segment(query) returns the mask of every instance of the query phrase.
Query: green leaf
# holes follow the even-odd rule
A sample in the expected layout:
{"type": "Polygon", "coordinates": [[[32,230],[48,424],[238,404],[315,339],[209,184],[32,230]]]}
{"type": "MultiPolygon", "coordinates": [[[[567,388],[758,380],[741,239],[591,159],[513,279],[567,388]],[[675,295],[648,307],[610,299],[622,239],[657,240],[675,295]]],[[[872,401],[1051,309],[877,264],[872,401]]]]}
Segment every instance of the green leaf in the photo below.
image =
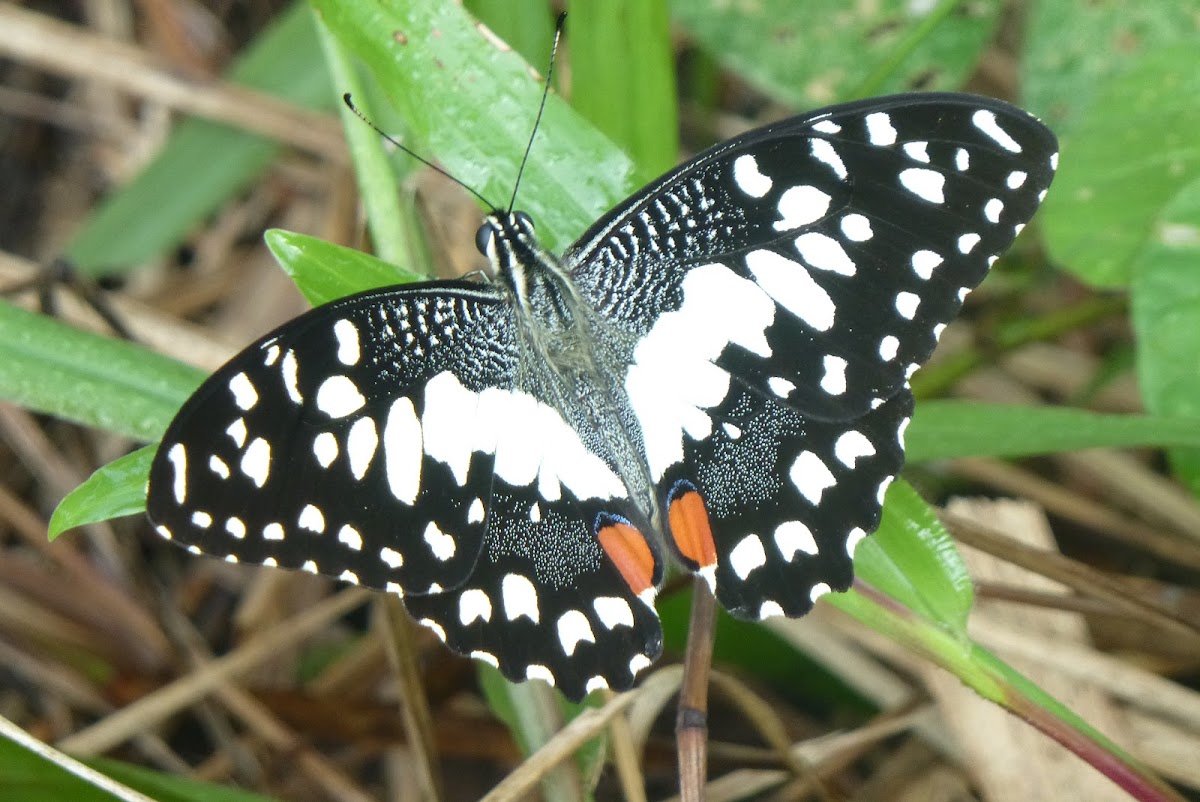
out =
{"type": "Polygon", "coordinates": [[[498,37],[540,71],[544,70],[549,61],[555,30],[555,15],[546,0],[506,0],[498,3],[493,0],[466,0],[465,7],[498,37]]]}
{"type": "MultiPolygon", "coordinates": [[[[84,273],[92,275],[129,269],[155,258],[181,241],[190,230],[234,195],[246,189],[275,158],[280,150],[275,142],[216,123],[192,119],[180,124],[166,145],[136,178],[104,202],[74,237],[65,254],[84,273]]],[[[329,108],[333,103],[325,64],[313,56],[320,48],[307,4],[299,2],[279,18],[240,56],[230,72],[229,79],[310,108],[329,108]]]]}
{"type": "Polygon", "coordinates": [[[858,546],[855,556],[855,571],[859,579],[904,605],[924,618],[964,637],[967,617],[973,603],[973,585],[954,543],[932,510],[909,485],[901,480],[893,483],[888,491],[879,530],[858,546]]]}
{"type": "Polygon", "coordinates": [[[1195,70],[1195,46],[1187,46],[1149,52],[1127,71],[1104,86],[1076,124],[1061,135],[1061,168],[1039,217],[1051,256],[1085,281],[1102,286],[1122,286],[1130,281],[1133,261],[1154,235],[1154,227],[1173,198],[1188,184],[1200,177],[1200,149],[1195,144],[1195,132],[1200,129],[1200,70],[1195,70]]]}
{"type": "Polygon", "coordinates": [[[1151,3],[1114,3],[1089,0],[1045,0],[1029,4],[1023,26],[1023,46],[1019,62],[1021,91],[1024,102],[1059,133],[1065,133],[1094,102],[1116,76],[1124,72],[1147,53],[1172,46],[1194,42],[1196,33],[1195,0],[1157,0],[1151,3]]]}
{"type": "Polygon", "coordinates": [[[424,276],[403,269],[365,253],[302,234],[276,229],[265,232],[264,238],[273,255],[314,307],[351,294],[382,287],[422,280],[424,276]]]}
{"type": "Polygon", "coordinates": [[[958,89],[972,72],[999,19],[1001,3],[992,0],[970,3],[944,0],[936,5],[895,0],[849,4],[841,0],[759,0],[753,3],[719,3],[708,0],[672,0],[673,16],[716,58],[773,96],[797,107],[812,107],[861,96],[911,90],[917,81],[922,89],[958,89]]]}
{"type": "MultiPolygon", "coordinates": [[[[480,684],[490,709],[510,730],[522,754],[530,757],[556,734],[558,722],[567,723],[586,710],[599,707],[598,695],[593,694],[579,703],[570,703],[551,687],[540,681],[514,683],[507,680],[499,670],[481,661],[477,661],[480,684]]],[[[541,784],[546,800],[579,800],[580,790],[576,776],[558,770],[548,773],[541,784]]],[[[577,753],[575,758],[582,777],[593,777],[596,763],[602,759],[605,751],[605,737],[590,739],[577,753]]]]}
{"type": "MultiPolygon", "coordinates": [[[[1132,317],[1136,338],[1138,378],[1147,407],[1156,413],[1187,418],[1179,422],[1200,433],[1200,265],[1200,179],[1186,186],[1161,213],[1152,236],[1136,264],[1132,289],[1132,317]]],[[[1178,475],[1195,493],[1200,494],[1200,449],[1172,450],[1172,462],[1178,475]]],[[[1173,441],[1198,446],[1197,441],[1173,441]]]]}
{"type": "MultiPolygon", "coordinates": [[[[9,738],[0,736],[0,789],[5,800],[24,802],[112,802],[116,797],[43,756],[9,738]]],[[[268,797],[244,791],[152,771],[110,759],[89,759],[85,765],[159,802],[271,802],[268,797]]]]}
{"type": "MultiPolygon", "coordinates": [[[[958,401],[922,401],[917,405],[912,424],[906,434],[907,461],[912,463],[969,456],[1018,457],[1092,448],[1182,445],[1200,445],[1200,424],[1182,416],[1189,413],[1182,409],[1171,411],[1180,417],[1103,414],[1068,408],[997,405],[958,401]]],[[[1196,349],[1198,328],[1180,329],[1180,336],[1190,336],[1198,359],[1190,365],[1200,364],[1200,353],[1196,349]]],[[[1180,365],[1172,351],[1164,351],[1172,365],[1180,365]]],[[[1192,409],[1200,418],[1200,410],[1192,409]]]]}
{"type": "Polygon", "coordinates": [[[571,3],[567,30],[579,33],[571,38],[571,77],[572,105],[631,156],[640,169],[639,174],[647,180],[674,167],[678,159],[678,128],[673,49],[665,0],[609,0],[603,4],[584,0],[571,3]]]}
{"type": "MultiPolygon", "coordinates": [[[[517,53],[496,48],[457,4],[405,3],[396,0],[362,3],[313,0],[313,5],[331,31],[365,63],[403,117],[419,151],[498,206],[507,207],[540,99],[542,87],[517,53]]],[[[522,181],[518,204],[537,220],[540,239],[553,250],[560,250],[580,235],[585,228],[635,187],[630,159],[554,94],[548,100],[542,125],[522,181]]]]}
{"type": "Polygon", "coordinates": [[[184,400],[201,383],[204,373],[134,344],[84,332],[0,301],[0,397],[23,407],[142,440],[157,440],[184,400]]]}
{"type": "Polygon", "coordinates": [[[83,525],[144,512],[146,497],[145,490],[151,463],[158,445],[150,445],[142,448],[101,467],[63,499],[56,508],[49,522],[49,539],[52,540],[67,530],[83,525]]]}

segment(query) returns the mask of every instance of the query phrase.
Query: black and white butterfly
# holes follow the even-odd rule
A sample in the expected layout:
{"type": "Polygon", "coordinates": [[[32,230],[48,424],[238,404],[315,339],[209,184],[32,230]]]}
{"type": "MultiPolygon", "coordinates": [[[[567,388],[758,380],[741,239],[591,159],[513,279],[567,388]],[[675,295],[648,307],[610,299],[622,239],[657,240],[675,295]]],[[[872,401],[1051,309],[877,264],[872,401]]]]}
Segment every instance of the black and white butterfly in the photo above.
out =
{"type": "Polygon", "coordinates": [[[822,593],[849,587],[855,546],[878,526],[885,489],[903,465],[903,435],[913,404],[907,378],[932,352],[942,329],[1035,212],[1053,178],[1058,148],[1053,133],[1027,113],[1000,101],[961,94],[908,94],[834,106],[778,122],[720,144],[643,188],[599,220],[560,259],[541,248],[526,214],[492,210],[479,232],[478,245],[494,267],[490,281],[432,281],[366,292],[312,310],[247,348],[212,376],[183,407],[162,441],[151,471],[147,512],[161,535],[192,550],[239,562],[306,570],[402,595],[409,612],[457,651],[494,664],[510,679],[545,678],[574,699],[597,687],[626,688],[662,651],[654,598],[669,559],[706,578],[725,608],[742,619],[804,615],[822,593]]]}

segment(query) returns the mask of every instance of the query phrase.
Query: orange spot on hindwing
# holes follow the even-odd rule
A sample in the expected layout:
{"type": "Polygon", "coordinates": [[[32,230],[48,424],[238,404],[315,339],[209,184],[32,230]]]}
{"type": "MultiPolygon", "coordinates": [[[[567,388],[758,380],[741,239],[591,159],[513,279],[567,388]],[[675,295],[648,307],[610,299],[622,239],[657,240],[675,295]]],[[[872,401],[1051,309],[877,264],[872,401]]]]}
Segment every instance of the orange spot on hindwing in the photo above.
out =
{"type": "Polygon", "coordinates": [[[700,570],[716,565],[716,549],[704,500],[694,485],[686,481],[679,481],[668,495],[668,517],[670,533],[681,556],[691,563],[692,570],[700,570]]]}
{"type": "Polygon", "coordinates": [[[598,540],[609,558],[635,595],[641,596],[645,591],[654,589],[656,562],[655,557],[644,536],[631,524],[623,518],[601,513],[596,522],[598,540]]]}

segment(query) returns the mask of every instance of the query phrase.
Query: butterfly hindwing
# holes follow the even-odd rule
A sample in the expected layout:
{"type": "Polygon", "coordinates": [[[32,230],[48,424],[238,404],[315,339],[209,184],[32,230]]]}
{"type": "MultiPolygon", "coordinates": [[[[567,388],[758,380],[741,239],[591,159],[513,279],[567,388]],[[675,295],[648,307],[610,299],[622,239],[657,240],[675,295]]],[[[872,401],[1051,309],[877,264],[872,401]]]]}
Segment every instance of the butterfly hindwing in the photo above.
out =
{"type": "MultiPolygon", "coordinates": [[[[715,584],[719,601],[732,615],[755,620],[774,615],[804,615],[823,592],[847,590],[853,576],[853,548],[879,525],[884,493],[903,463],[902,431],[912,411],[912,395],[904,390],[878,408],[852,421],[821,421],[805,417],[779,399],[733,381],[727,398],[711,411],[715,426],[706,438],[684,437],[684,459],[668,470],[659,488],[663,506],[668,510],[671,534],[678,544],[677,507],[688,502],[687,494],[698,494],[715,548],[715,584]]],[[[694,571],[703,567],[686,560],[694,571]]]]}
{"type": "Polygon", "coordinates": [[[536,677],[552,682],[567,696],[576,700],[597,687],[628,689],[637,673],[661,654],[661,629],[653,603],[653,591],[640,596],[619,574],[600,543],[597,521],[602,525],[624,506],[614,499],[582,501],[569,497],[531,502],[527,493],[498,480],[490,504],[486,540],[475,571],[466,583],[453,591],[405,600],[410,614],[430,627],[456,651],[490,662],[515,682],[536,677]]]}

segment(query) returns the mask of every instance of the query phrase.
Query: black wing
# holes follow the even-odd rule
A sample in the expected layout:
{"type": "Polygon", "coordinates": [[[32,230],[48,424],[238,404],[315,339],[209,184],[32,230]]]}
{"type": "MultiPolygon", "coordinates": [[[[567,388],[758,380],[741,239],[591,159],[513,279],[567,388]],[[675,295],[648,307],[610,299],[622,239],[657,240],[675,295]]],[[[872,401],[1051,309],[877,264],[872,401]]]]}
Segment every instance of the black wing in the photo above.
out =
{"type": "Polygon", "coordinates": [[[931,353],[943,327],[1035,212],[1051,181],[1058,157],[1055,136],[1032,116],[1003,102],[969,95],[913,93],[826,108],[755,130],[712,148],[644,189],[593,226],[566,256],[582,292],[615,329],[636,340],[631,364],[622,379],[642,428],[648,465],[677,547],[691,568],[715,573],[721,603],[738,615],[803,614],[815,592],[847,587],[851,577],[848,548],[878,525],[882,492],[902,463],[902,433],[911,405],[906,379],[931,353]],[[704,502],[697,516],[692,491],[704,502]]]}
{"type": "Polygon", "coordinates": [[[661,633],[650,594],[639,597],[604,554],[596,535],[607,514],[629,511],[624,489],[605,461],[591,452],[559,414],[518,383],[515,324],[508,298],[496,289],[466,282],[441,282],[373,291],[322,306],[292,321],[243,351],[213,375],[183,407],[165,435],[151,469],[146,509],[158,532],[183,547],[238,562],[307,570],[405,596],[409,610],[459,652],[490,661],[512,678],[544,677],[576,699],[595,686],[625,687],[661,650],[661,633]]]}

